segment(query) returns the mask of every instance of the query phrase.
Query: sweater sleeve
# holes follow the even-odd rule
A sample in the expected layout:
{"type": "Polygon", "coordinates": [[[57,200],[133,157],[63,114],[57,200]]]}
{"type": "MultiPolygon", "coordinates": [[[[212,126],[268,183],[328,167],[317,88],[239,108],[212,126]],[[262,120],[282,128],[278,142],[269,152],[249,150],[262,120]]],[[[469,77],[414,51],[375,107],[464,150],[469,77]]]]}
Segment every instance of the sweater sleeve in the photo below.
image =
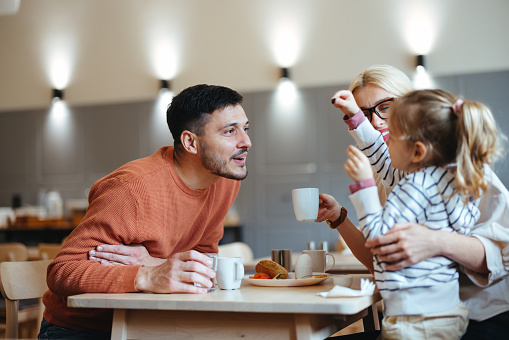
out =
{"type": "Polygon", "coordinates": [[[374,186],[360,190],[349,196],[355,207],[359,221],[360,228],[367,240],[376,238],[385,235],[397,222],[415,221],[424,214],[425,206],[422,201],[426,201],[426,190],[412,183],[412,185],[404,185],[404,180],[399,187],[395,188],[389,197],[384,207],[381,206],[378,195],[377,188],[374,186]]]}
{"type": "Polygon", "coordinates": [[[89,205],[86,215],[78,227],[70,234],[58,255],[48,268],[47,277],[48,288],[57,295],[66,296],[82,293],[104,292],[109,293],[136,292],[135,279],[140,266],[104,266],[94,261],[88,260],[88,252],[100,244],[130,244],[136,242],[137,218],[137,201],[131,194],[128,186],[113,178],[94,185],[89,196],[89,205]]]}
{"type": "Polygon", "coordinates": [[[367,156],[374,171],[381,179],[385,187],[391,189],[403,178],[408,174],[393,167],[392,166],[387,144],[384,141],[382,135],[370,124],[368,120],[363,120],[356,129],[348,131],[354,139],[359,149],[367,156]]]}

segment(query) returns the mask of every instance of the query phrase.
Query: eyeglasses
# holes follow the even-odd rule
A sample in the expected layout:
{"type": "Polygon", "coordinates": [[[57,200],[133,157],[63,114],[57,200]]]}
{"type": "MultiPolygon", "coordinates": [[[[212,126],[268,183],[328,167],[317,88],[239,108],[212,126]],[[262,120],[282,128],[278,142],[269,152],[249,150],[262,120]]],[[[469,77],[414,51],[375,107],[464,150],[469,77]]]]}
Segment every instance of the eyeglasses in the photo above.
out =
{"type": "Polygon", "coordinates": [[[369,121],[372,122],[373,117],[373,113],[374,113],[381,119],[385,120],[389,118],[389,109],[392,104],[397,98],[396,97],[393,97],[386,99],[372,107],[373,108],[361,109],[364,114],[369,121]]]}

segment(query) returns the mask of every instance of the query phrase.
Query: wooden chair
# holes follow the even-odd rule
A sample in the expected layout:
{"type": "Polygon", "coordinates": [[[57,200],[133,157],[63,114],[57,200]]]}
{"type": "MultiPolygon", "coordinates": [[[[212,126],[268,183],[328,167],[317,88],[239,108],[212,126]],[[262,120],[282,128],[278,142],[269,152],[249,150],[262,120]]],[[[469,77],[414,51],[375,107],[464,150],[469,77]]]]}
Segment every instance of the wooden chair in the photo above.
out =
{"type": "Polygon", "coordinates": [[[46,282],[46,276],[47,268],[52,260],[41,260],[37,261],[7,262],[0,263],[0,290],[5,299],[6,305],[6,339],[18,339],[18,327],[20,322],[36,318],[38,320],[37,325],[40,325],[44,308],[42,301],[42,296],[48,288],[46,282]],[[29,299],[38,299],[40,303],[32,308],[28,308],[20,310],[19,307],[20,300],[26,300],[29,299]]]}
{"type": "Polygon", "coordinates": [[[58,243],[40,243],[38,246],[39,253],[40,259],[54,259],[60,250],[62,246],[62,244],[58,243]]]}
{"type": "Polygon", "coordinates": [[[234,242],[226,244],[219,245],[218,250],[218,256],[225,257],[242,257],[243,264],[253,260],[254,257],[251,248],[246,243],[242,242],[234,242]]]}
{"type": "Polygon", "coordinates": [[[13,261],[28,261],[28,248],[24,244],[16,242],[12,242],[10,243],[6,243],[0,244],[0,262],[13,261]]]}

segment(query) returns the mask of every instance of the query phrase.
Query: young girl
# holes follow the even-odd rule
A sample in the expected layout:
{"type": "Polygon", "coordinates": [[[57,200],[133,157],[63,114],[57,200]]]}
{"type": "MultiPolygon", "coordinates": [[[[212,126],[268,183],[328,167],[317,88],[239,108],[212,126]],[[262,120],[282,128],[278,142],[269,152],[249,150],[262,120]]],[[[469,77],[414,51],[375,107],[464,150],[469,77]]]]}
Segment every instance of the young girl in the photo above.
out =
{"type": "MultiPolygon", "coordinates": [[[[385,142],[376,149],[369,152],[370,160],[359,150],[351,145],[347,151],[349,158],[345,165],[346,172],[355,182],[350,188],[352,194],[350,198],[356,208],[362,232],[368,240],[385,234],[397,222],[416,222],[432,228],[465,234],[473,227],[480,214],[477,207],[478,199],[488,185],[484,177],[484,166],[491,163],[497,147],[497,130],[491,112],[481,103],[460,101],[453,95],[440,90],[424,90],[412,92],[394,101],[390,109],[388,151],[385,142]],[[383,169],[384,178],[393,188],[384,207],[381,207],[371,169],[372,165],[379,170],[383,169]]],[[[466,308],[460,303],[458,292],[458,275],[453,262],[445,257],[432,258],[396,272],[385,270],[385,264],[374,256],[375,278],[385,304],[382,334],[383,339],[416,338],[445,339],[459,339],[465,331],[468,321],[466,308]]],[[[359,109],[351,93],[346,91],[338,96],[335,104],[346,114],[357,113],[359,109]]]]}

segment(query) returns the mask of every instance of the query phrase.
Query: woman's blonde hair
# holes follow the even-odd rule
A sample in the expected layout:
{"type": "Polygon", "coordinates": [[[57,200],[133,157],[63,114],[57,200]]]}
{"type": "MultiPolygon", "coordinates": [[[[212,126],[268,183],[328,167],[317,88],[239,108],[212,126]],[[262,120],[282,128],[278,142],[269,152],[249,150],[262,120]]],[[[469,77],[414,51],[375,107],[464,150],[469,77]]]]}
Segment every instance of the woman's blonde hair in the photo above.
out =
{"type": "Polygon", "coordinates": [[[418,141],[424,143],[431,152],[431,156],[425,165],[445,166],[451,163],[456,163],[456,180],[459,192],[467,199],[471,196],[478,199],[487,188],[488,183],[484,178],[484,163],[491,164],[496,156],[502,153],[499,142],[504,137],[498,132],[492,112],[482,103],[471,101],[459,101],[455,95],[442,90],[420,90],[411,92],[398,99],[390,109],[390,124],[394,124],[401,131],[401,137],[411,145],[418,141]]]}
{"type": "Polygon", "coordinates": [[[399,97],[409,92],[415,90],[412,83],[408,76],[398,69],[389,65],[373,65],[362,72],[354,78],[350,84],[349,90],[353,93],[359,88],[361,88],[370,84],[379,86],[395,96],[399,97]]]}

